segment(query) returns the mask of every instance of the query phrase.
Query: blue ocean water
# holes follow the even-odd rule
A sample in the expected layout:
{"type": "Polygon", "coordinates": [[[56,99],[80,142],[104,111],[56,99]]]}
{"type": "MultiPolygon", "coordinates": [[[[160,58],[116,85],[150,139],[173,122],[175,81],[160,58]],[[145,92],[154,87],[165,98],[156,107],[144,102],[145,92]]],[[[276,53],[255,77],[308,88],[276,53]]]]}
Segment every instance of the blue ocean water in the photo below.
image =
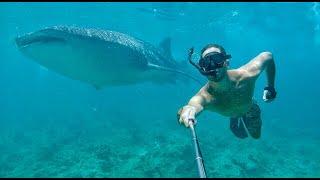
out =
{"type": "Polygon", "coordinates": [[[156,46],[166,37],[171,37],[173,57],[178,61],[187,60],[187,50],[193,45],[198,53],[206,44],[215,43],[221,44],[233,57],[230,61],[230,68],[237,68],[246,63],[261,52],[268,51],[273,53],[276,65],[276,78],[275,87],[278,92],[277,99],[271,103],[264,103],[262,99],[263,89],[267,82],[263,72],[257,82],[254,96],[262,110],[263,125],[261,138],[257,140],[251,138],[239,139],[232,134],[229,128],[229,118],[210,112],[203,112],[199,118],[196,129],[208,177],[320,177],[320,140],[318,110],[319,88],[317,75],[320,51],[320,6],[319,2],[295,3],[275,2],[239,3],[234,2],[216,3],[212,2],[202,3],[189,2],[173,3],[104,2],[86,3],[0,3],[0,47],[1,51],[0,74],[0,177],[198,177],[190,130],[177,124],[176,113],[202,86],[194,82],[170,84],[143,83],[134,85],[117,87],[108,87],[98,90],[87,84],[67,78],[43,67],[20,54],[16,47],[14,40],[16,36],[52,25],[70,25],[82,27],[107,29],[126,33],[144,40],[156,46]]]}

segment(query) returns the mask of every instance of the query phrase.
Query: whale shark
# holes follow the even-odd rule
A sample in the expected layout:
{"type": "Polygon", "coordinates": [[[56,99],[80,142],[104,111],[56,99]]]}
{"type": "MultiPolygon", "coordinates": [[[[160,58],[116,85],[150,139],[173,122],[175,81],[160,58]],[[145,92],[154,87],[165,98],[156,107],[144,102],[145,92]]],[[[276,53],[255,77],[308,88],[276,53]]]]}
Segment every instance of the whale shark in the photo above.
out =
{"type": "Polygon", "coordinates": [[[72,79],[87,83],[98,89],[108,86],[117,86],[135,84],[146,82],[162,83],[175,83],[178,79],[182,80],[191,79],[201,84],[199,80],[190,75],[186,63],[179,62],[174,59],[171,53],[171,38],[164,38],[157,46],[125,33],[102,29],[60,25],[46,27],[32,32],[23,34],[15,38],[16,45],[20,53],[44,67],[59,74],[72,79]],[[178,76],[184,76],[185,78],[178,78],[178,76]]]}

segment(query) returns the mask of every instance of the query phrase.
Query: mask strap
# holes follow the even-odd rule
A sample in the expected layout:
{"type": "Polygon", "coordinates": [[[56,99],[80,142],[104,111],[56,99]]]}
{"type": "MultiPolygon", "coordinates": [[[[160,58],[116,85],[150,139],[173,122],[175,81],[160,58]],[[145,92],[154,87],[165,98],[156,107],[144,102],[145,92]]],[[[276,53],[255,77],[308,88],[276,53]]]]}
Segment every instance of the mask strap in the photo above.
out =
{"type": "Polygon", "coordinates": [[[230,55],[226,55],[225,58],[227,59],[231,59],[233,57],[230,55]]]}

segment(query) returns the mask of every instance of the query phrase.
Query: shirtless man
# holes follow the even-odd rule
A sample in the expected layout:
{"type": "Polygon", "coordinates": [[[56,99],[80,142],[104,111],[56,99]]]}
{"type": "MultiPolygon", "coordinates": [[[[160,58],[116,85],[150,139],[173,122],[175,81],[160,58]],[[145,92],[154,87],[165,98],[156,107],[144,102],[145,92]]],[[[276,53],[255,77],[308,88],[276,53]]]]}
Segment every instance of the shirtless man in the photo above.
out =
{"type": "Polygon", "coordinates": [[[246,64],[237,69],[233,69],[229,70],[229,60],[232,55],[227,55],[225,50],[222,46],[215,44],[210,44],[202,49],[201,56],[198,64],[194,63],[191,59],[193,52],[193,48],[190,49],[189,56],[189,62],[199,70],[201,74],[207,77],[209,81],[200,89],[198,93],[189,100],[188,104],[179,109],[177,114],[179,123],[184,125],[185,127],[189,127],[189,120],[196,124],[196,118],[203,110],[207,110],[218,113],[224,116],[230,117],[230,128],[235,136],[242,139],[246,138],[250,135],[252,138],[259,139],[261,135],[261,131],[262,121],[260,116],[261,112],[260,108],[257,103],[253,98],[255,83],[260,74],[265,71],[267,79],[267,86],[264,88],[263,97],[264,102],[270,102],[275,99],[277,93],[274,88],[275,74],[275,65],[273,57],[270,52],[263,52],[250,61],[246,64]]]}

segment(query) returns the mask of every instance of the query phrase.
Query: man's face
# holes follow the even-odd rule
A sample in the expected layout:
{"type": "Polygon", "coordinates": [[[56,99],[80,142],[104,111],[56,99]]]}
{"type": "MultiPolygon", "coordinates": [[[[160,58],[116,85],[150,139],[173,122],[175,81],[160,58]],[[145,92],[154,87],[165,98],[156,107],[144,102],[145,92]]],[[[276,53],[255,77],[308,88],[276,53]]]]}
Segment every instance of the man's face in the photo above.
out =
{"type": "MultiPolygon", "coordinates": [[[[222,67],[221,68],[217,68],[216,71],[217,72],[215,76],[211,76],[211,75],[206,76],[209,80],[215,82],[219,82],[224,77],[227,72],[228,64],[229,63],[228,60],[224,62],[222,67]]],[[[202,55],[200,56],[203,57],[209,53],[214,52],[216,52],[221,53],[220,49],[213,47],[211,47],[204,51],[202,55]]]]}

